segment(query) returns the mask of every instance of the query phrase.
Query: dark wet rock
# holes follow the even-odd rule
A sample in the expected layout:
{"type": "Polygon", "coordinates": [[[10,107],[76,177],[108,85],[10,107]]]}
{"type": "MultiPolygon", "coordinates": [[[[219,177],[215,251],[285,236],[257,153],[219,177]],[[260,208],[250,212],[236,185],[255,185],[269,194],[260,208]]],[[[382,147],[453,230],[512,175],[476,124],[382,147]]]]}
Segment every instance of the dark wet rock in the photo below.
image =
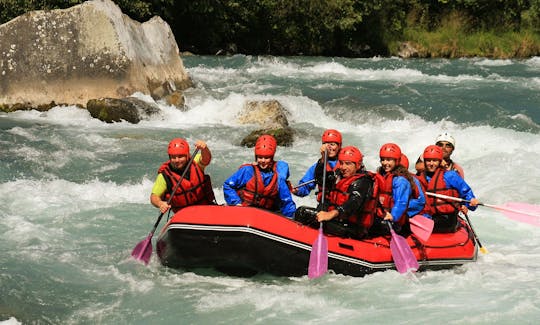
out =
{"type": "Polygon", "coordinates": [[[87,110],[90,112],[91,116],[107,123],[120,122],[124,120],[131,123],[136,124],[142,120],[153,115],[159,114],[160,110],[157,106],[133,97],[119,99],[113,98],[91,99],[87,104],[87,110]]]}

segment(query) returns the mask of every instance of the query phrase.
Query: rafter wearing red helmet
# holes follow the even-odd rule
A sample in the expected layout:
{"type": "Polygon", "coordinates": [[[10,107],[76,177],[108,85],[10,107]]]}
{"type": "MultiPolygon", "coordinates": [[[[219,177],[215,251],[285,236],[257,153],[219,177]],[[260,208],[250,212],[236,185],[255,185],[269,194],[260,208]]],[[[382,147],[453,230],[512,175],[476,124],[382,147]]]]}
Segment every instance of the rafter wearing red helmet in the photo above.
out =
{"type": "Polygon", "coordinates": [[[199,140],[195,143],[195,147],[201,151],[195,156],[191,165],[183,178],[180,177],[184,172],[190,159],[190,147],[187,141],[181,138],[175,138],[169,142],[167,152],[169,156],[169,160],[163,163],[158,170],[158,175],[154,183],[150,197],[151,204],[158,208],[164,214],[170,207],[175,212],[182,208],[190,205],[205,204],[211,204],[215,203],[215,199],[211,183],[210,177],[204,173],[204,169],[210,162],[212,157],[211,152],[207,145],[204,141],[199,140]],[[173,196],[169,205],[167,202],[170,199],[171,195],[173,196]],[[172,193],[173,188],[176,188],[176,192],[172,193]],[[181,182],[177,188],[176,186],[179,181],[181,182]]]}
{"type": "Polygon", "coordinates": [[[283,161],[274,161],[277,145],[276,139],[270,135],[262,135],[257,140],[254,148],[255,162],[243,165],[232,175],[224,182],[223,187],[224,197],[228,205],[250,206],[257,207],[273,211],[279,211],[288,218],[292,218],[296,209],[287,181],[289,174],[289,167],[287,163],[283,161]]]}
{"type": "Polygon", "coordinates": [[[300,207],[295,215],[295,220],[299,221],[312,227],[317,227],[319,223],[324,221],[324,228],[327,233],[343,237],[360,238],[364,238],[368,233],[368,229],[372,226],[376,204],[376,196],[373,192],[374,175],[366,171],[363,165],[363,155],[359,149],[353,146],[346,146],[340,150],[338,157],[338,168],[337,177],[334,184],[329,184],[330,189],[328,197],[328,208],[317,212],[317,209],[306,207],[300,207]]]}
{"type": "Polygon", "coordinates": [[[338,131],[334,129],[328,129],[323,132],[321,139],[322,143],[320,149],[321,158],[310,167],[299,181],[298,184],[305,184],[292,190],[292,193],[300,197],[304,197],[310,194],[312,190],[318,187],[317,197],[317,201],[320,202],[322,197],[322,184],[323,168],[326,168],[327,182],[329,184],[335,181],[335,172],[337,169],[338,155],[342,145],[342,134],[338,131]],[[327,150],[327,163],[324,167],[324,158],[325,150],[327,150]]]}
{"type": "Polygon", "coordinates": [[[438,145],[431,145],[426,147],[423,153],[425,169],[418,177],[425,191],[460,198],[470,202],[460,206],[459,202],[437,198],[428,195],[426,199],[426,206],[424,212],[431,215],[434,221],[434,227],[433,232],[445,233],[457,231],[458,222],[458,214],[460,211],[467,213],[469,209],[474,211],[479,203],[470,187],[456,171],[447,169],[441,165],[444,158],[443,150],[438,145]]]}
{"type": "Polygon", "coordinates": [[[402,152],[400,147],[394,143],[387,143],[381,146],[379,154],[381,166],[378,168],[377,177],[379,192],[379,205],[380,209],[377,209],[377,216],[370,231],[374,235],[389,235],[389,230],[383,221],[391,221],[396,232],[404,236],[408,236],[411,232],[407,213],[409,201],[413,195],[414,181],[407,169],[403,167],[400,163],[402,152]]]}

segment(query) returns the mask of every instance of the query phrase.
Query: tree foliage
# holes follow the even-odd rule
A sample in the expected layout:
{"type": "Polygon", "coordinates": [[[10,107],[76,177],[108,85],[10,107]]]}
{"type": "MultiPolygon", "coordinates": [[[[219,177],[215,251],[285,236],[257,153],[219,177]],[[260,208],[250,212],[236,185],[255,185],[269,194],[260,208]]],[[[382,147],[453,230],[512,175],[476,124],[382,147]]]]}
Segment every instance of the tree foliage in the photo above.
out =
{"type": "MultiPolygon", "coordinates": [[[[224,51],[258,54],[294,55],[334,55],[357,56],[380,54],[384,55],[389,52],[388,44],[403,37],[404,29],[413,27],[429,31],[450,27],[449,21],[453,19],[460,29],[472,32],[491,31],[497,32],[518,31],[524,27],[538,32],[540,20],[540,0],[327,0],[115,0],[125,14],[139,21],[144,21],[155,15],[159,15],[169,23],[182,50],[209,54],[224,51]]],[[[81,0],[0,0],[0,24],[31,10],[65,8],[84,2],[81,0]]]]}

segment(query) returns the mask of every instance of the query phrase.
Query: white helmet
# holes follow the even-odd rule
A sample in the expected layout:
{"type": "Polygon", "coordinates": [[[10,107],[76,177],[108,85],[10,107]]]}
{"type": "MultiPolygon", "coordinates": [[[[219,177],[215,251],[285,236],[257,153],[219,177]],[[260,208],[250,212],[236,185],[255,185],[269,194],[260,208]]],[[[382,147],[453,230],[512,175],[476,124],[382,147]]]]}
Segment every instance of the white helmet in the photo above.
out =
{"type": "Polygon", "coordinates": [[[444,141],[445,142],[450,142],[455,149],[455,141],[454,137],[447,132],[445,132],[441,134],[436,138],[436,143],[444,141]]]}

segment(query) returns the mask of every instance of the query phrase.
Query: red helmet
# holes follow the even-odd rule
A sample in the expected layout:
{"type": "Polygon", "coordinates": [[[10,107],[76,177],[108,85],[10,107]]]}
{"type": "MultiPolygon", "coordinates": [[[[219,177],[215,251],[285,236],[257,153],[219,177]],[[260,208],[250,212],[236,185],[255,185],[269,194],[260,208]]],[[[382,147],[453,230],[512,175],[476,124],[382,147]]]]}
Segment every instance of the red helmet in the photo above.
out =
{"type": "Polygon", "coordinates": [[[443,152],[441,148],[439,146],[435,145],[429,145],[429,146],[425,148],[423,155],[424,160],[427,159],[434,159],[441,160],[442,162],[443,156],[443,152]]]}
{"type": "Polygon", "coordinates": [[[184,139],[178,138],[174,138],[176,139],[171,140],[168,146],[168,155],[184,155],[189,156],[190,148],[189,149],[189,145],[184,139]]]}
{"type": "Polygon", "coordinates": [[[276,139],[271,135],[265,135],[267,134],[260,136],[257,140],[255,146],[255,156],[273,157],[274,156],[276,151],[277,143],[276,139]]]}
{"type": "Polygon", "coordinates": [[[407,169],[409,168],[409,162],[408,157],[404,154],[402,152],[400,159],[400,165],[401,165],[407,169]]]}
{"type": "Polygon", "coordinates": [[[339,153],[338,158],[341,161],[350,161],[356,163],[357,167],[358,168],[362,163],[363,159],[363,155],[359,149],[353,146],[349,146],[342,148],[339,153]]]}
{"type": "Polygon", "coordinates": [[[342,143],[342,136],[340,132],[334,129],[329,129],[325,131],[322,136],[322,143],[326,143],[333,142],[338,143],[340,146],[342,143]]]}
{"type": "Polygon", "coordinates": [[[401,151],[400,147],[396,144],[392,143],[387,143],[382,146],[380,150],[380,158],[392,158],[396,160],[398,162],[401,156],[401,151]]]}

